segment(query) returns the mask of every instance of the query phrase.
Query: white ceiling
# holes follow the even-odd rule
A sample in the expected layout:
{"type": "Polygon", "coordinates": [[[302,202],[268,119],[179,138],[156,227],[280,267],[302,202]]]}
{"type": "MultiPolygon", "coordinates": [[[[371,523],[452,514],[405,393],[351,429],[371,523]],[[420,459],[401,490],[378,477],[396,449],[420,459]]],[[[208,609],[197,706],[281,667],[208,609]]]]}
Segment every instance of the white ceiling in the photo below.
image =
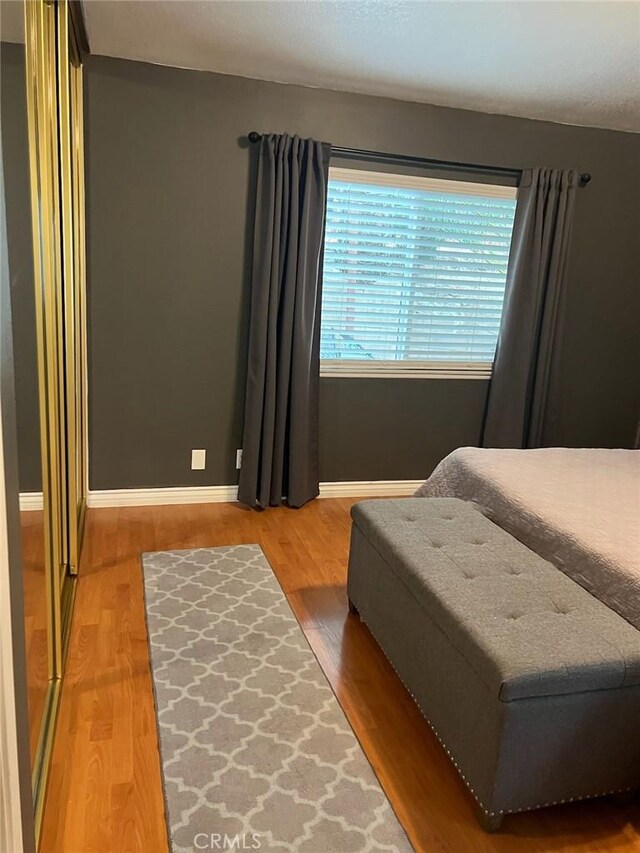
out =
{"type": "Polygon", "coordinates": [[[572,0],[541,1],[447,0],[239,0],[84,0],[92,53],[275,81],[356,92],[566,123],[640,132],[640,2],[572,0]]]}

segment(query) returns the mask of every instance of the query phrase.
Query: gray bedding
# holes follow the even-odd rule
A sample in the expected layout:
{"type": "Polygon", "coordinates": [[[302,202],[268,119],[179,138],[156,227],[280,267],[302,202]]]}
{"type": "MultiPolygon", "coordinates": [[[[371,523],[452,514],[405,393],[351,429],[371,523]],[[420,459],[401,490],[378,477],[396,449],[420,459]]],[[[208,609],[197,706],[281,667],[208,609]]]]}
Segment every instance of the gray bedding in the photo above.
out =
{"type": "Polygon", "coordinates": [[[534,551],[552,563],[640,630],[640,451],[628,450],[546,448],[529,450],[467,448],[458,449],[445,458],[415,495],[428,497],[456,497],[476,503],[483,513],[534,551]]]}

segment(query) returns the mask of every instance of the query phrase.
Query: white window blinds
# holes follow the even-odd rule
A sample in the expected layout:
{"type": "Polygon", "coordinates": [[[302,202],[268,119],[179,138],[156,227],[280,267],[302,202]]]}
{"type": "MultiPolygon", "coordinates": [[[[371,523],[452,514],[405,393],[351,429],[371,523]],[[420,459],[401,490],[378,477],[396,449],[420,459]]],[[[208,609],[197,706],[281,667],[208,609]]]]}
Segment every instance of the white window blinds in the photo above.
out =
{"type": "Polygon", "coordinates": [[[490,376],[502,312],[507,266],[515,208],[516,188],[333,168],[329,176],[323,279],[321,341],[322,374],[351,374],[473,376],[490,376]]]}

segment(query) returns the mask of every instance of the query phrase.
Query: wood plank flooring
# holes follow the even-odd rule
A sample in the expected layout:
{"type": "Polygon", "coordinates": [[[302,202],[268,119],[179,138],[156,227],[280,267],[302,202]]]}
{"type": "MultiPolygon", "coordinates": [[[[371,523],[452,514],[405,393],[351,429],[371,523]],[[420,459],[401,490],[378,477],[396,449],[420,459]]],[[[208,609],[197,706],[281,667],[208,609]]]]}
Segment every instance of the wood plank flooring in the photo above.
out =
{"type": "Polygon", "coordinates": [[[49,685],[48,644],[48,612],[46,582],[46,576],[44,566],[44,528],[43,511],[21,511],[22,552],[23,574],[26,670],[28,701],[30,756],[33,764],[38,743],[49,685]]]}
{"type": "Polygon", "coordinates": [[[163,853],[167,850],[153,702],[148,657],[139,554],[146,551],[251,543],[261,544],[311,644],[415,848],[421,853],[516,853],[534,851],[573,853],[640,850],[640,810],[637,805],[621,807],[604,800],[557,807],[507,818],[500,834],[485,835],[475,822],[473,802],[437,741],[377,646],[357,617],[347,615],[345,584],[351,499],[318,500],[300,510],[274,509],[258,514],[234,504],[220,504],[90,510],[71,637],[66,681],[63,692],[41,842],[41,853],[163,853]]]}

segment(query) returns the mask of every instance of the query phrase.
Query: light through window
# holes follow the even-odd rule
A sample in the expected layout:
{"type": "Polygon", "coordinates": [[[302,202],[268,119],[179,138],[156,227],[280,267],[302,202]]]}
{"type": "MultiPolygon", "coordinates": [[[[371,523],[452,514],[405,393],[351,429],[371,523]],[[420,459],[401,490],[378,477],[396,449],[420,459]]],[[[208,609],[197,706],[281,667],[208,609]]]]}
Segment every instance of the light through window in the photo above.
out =
{"type": "Polygon", "coordinates": [[[482,377],[490,375],[500,324],[516,199],[516,188],[334,168],[330,169],[324,259],[321,336],[322,374],[416,375],[482,377]]]}

